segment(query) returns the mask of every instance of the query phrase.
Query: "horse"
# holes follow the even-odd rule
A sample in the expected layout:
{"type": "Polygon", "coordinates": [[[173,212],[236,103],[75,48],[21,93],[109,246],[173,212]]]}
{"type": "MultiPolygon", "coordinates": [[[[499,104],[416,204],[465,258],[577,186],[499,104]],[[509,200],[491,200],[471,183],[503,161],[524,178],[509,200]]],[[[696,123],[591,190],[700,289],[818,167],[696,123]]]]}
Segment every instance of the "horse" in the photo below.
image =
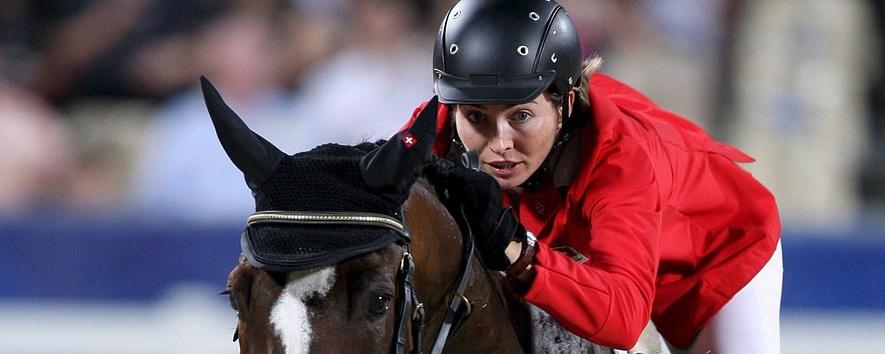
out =
{"type": "Polygon", "coordinates": [[[516,296],[501,273],[485,269],[480,258],[473,254],[472,239],[436,195],[439,191],[420,176],[422,166],[429,160],[436,129],[436,100],[431,100],[412,125],[385,141],[348,146],[328,144],[300,154],[286,155],[248,128],[227,105],[206,77],[201,79],[206,104],[223,148],[242,173],[256,200],[256,213],[249,216],[241,241],[243,251],[235,268],[231,271],[225,292],[239,320],[232,340],[239,341],[240,353],[273,353],[386,352],[517,353],[545,352],[537,349],[544,340],[561,346],[546,351],[610,353],[610,349],[571,339],[578,346],[564,347],[568,333],[540,340],[532,331],[533,310],[516,296]]]}

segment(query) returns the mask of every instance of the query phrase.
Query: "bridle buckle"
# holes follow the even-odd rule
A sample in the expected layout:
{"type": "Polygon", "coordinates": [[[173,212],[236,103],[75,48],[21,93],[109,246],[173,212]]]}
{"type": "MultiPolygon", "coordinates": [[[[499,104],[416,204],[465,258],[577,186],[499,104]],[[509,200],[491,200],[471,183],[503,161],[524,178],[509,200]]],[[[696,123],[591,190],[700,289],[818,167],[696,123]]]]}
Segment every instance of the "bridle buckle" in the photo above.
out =
{"type": "Polygon", "coordinates": [[[414,308],[412,315],[412,321],[419,320],[419,319],[423,321],[424,315],[424,304],[422,303],[418,303],[414,308]]]}
{"type": "Polygon", "coordinates": [[[400,265],[400,271],[404,273],[407,269],[408,265],[414,264],[413,263],[413,258],[412,256],[408,251],[404,252],[403,253],[400,265]]]}

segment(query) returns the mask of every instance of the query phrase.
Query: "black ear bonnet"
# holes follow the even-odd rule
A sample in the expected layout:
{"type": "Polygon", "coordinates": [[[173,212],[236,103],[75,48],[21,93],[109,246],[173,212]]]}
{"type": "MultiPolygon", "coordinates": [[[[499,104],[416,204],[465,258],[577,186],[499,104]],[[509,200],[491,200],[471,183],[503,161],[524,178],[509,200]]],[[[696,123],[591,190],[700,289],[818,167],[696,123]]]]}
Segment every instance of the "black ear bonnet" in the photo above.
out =
{"type": "MultiPolygon", "coordinates": [[[[286,155],[249,129],[235,113],[226,105],[213,85],[203,76],[201,82],[206,103],[221,143],[229,157],[244,174],[245,180],[255,199],[256,212],[357,213],[380,214],[402,221],[402,205],[426,160],[430,158],[430,150],[435,135],[436,99],[432,101],[411,127],[378,144],[365,143],[357,146],[328,144],[294,155],[286,155]]],[[[363,225],[262,223],[248,225],[241,239],[243,254],[253,265],[275,271],[302,270],[330,266],[348,258],[380,249],[407,236],[389,228],[363,225]]]]}

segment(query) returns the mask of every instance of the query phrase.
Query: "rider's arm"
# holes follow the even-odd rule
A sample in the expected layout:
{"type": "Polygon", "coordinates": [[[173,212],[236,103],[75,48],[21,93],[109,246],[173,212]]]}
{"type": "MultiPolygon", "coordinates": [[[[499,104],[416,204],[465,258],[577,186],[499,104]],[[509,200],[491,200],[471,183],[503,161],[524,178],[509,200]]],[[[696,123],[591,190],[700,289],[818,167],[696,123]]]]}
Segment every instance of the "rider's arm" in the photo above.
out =
{"type": "Polygon", "coordinates": [[[583,220],[575,220],[586,226],[585,244],[573,246],[587,252],[588,262],[581,264],[539,242],[531,271],[533,278],[524,298],[548,312],[568,330],[595,343],[618,348],[630,348],[635,344],[649,319],[654,296],[655,277],[659,258],[659,237],[662,214],[657,183],[649,157],[637,142],[630,138],[613,133],[601,132],[599,145],[590,167],[574,181],[572,188],[585,188],[581,202],[583,220]]]}

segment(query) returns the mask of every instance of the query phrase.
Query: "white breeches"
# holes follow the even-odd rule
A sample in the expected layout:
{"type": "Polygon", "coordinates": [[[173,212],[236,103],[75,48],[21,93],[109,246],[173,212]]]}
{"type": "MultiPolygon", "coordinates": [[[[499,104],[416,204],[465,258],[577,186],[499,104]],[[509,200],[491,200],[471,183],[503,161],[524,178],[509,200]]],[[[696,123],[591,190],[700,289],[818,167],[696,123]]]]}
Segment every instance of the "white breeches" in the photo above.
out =
{"type": "Polygon", "coordinates": [[[670,350],[675,354],[742,354],[746,353],[781,354],[780,335],[780,308],[783,273],[783,266],[781,245],[779,241],[773,256],[754,278],[731,299],[711,320],[701,331],[687,350],[670,350]]]}

